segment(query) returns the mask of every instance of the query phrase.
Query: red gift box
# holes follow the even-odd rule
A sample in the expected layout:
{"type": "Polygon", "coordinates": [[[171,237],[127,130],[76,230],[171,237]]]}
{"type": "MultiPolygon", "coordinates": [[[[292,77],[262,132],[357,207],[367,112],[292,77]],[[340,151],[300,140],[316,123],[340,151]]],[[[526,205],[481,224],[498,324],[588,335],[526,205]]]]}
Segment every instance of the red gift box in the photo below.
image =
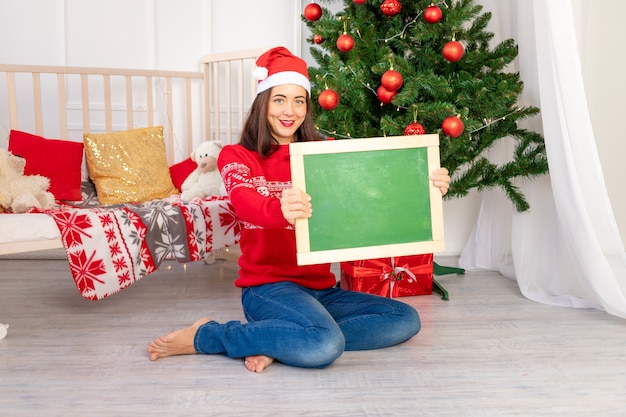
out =
{"type": "Polygon", "coordinates": [[[370,293],[392,298],[397,297],[433,294],[433,254],[427,254],[344,262],[340,263],[341,272],[340,277],[340,286],[345,289],[370,293]]]}

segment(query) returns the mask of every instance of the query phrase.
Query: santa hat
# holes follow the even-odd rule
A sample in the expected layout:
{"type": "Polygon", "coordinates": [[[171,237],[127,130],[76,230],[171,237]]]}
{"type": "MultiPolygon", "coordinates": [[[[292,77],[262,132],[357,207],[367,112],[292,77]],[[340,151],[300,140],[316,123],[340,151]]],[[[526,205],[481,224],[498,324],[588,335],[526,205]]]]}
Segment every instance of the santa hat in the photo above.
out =
{"type": "Polygon", "coordinates": [[[310,84],[306,62],[300,58],[293,55],[290,51],[283,47],[277,47],[269,50],[261,55],[256,62],[257,66],[253,73],[254,77],[258,80],[257,95],[275,86],[285,84],[294,84],[299,85],[306,89],[310,96],[310,84]]]}

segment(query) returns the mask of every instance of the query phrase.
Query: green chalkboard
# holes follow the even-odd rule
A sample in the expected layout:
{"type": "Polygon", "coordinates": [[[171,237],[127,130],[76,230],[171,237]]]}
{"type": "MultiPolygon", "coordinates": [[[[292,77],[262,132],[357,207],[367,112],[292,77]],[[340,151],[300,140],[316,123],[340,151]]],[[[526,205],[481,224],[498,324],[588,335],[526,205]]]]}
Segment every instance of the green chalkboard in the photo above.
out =
{"type": "Polygon", "coordinates": [[[292,179],[294,187],[301,188],[312,197],[313,216],[309,219],[296,221],[298,264],[305,264],[364,259],[391,256],[398,256],[443,250],[443,234],[441,196],[438,190],[431,185],[429,178],[430,172],[439,166],[438,139],[436,135],[357,139],[334,141],[297,143],[290,144],[292,179]]]}
{"type": "Polygon", "coordinates": [[[304,156],[305,174],[307,181],[307,193],[311,195],[315,214],[309,221],[310,249],[315,251],[411,242],[432,240],[427,154],[426,148],[408,148],[378,151],[352,152],[304,156]],[[423,198],[406,198],[417,194],[423,198]]]}

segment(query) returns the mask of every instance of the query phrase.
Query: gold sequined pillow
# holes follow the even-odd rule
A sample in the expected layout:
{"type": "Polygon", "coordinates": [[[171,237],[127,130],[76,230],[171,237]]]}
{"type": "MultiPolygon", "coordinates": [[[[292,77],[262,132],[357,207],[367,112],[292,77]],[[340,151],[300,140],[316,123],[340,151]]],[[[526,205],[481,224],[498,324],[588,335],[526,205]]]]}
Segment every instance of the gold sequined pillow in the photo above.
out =
{"type": "Polygon", "coordinates": [[[89,175],[95,185],[98,199],[103,204],[109,204],[142,202],[167,197],[177,192],[170,175],[166,158],[165,145],[162,126],[142,128],[119,132],[100,134],[87,133],[83,135],[86,159],[89,175]]]}

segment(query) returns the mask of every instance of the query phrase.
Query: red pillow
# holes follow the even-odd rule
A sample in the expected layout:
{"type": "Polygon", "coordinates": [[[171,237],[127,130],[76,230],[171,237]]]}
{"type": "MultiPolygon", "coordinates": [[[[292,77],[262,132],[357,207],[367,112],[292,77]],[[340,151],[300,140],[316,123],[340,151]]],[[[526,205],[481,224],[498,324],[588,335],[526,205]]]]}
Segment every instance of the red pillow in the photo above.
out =
{"type": "Polygon", "coordinates": [[[11,130],[9,138],[8,149],[12,154],[21,156],[26,159],[25,175],[40,175],[46,177],[50,180],[49,191],[59,200],[82,201],[81,188],[81,172],[83,153],[83,143],[66,140],[53,140],[20,131],[11,130]]]}
{"type": "Polygon", "coordinates": [[[183,183],[186,179],[197,167],[197,163],[190,158],[173,165],[169,167],[170,173],[171,178],[173,183],[178,190],[182,192],[181,187],[183,183]]]}

